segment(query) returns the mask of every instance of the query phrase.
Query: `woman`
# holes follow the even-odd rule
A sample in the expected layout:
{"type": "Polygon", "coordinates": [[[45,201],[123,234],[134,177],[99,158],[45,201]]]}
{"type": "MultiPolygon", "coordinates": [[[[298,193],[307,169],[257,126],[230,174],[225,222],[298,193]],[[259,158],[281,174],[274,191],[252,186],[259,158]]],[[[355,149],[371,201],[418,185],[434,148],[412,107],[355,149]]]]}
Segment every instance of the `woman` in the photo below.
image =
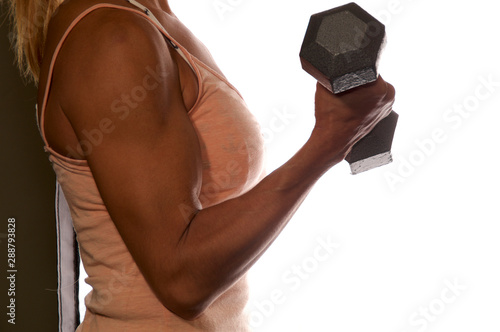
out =
{"type": "Polygon", "coordinates": [[[12,1],[18,34],[17,44],[20,63],[39,85],[38,110],[39,127],[56,174],[70,207],[83,261],[92,290],[85,298],[87,310],[79,331],[248,331],[248,325],[243,312],[247,297],[246,273],[280,233],[314,184],[328,169],[343,160],[354,144],[371,130],[377,122],[389,113],[394,100],[394,88],[380,78],[374,83],[335,97],[318,84],[315,99],[316,124],[309,139],[295,156],[271,174],[264,176],[261,138],[258,126],[237,90],[227,82],[207,50],[173,14],[166,0],[68,0],[61,4],[58,0],[12,1]]]}

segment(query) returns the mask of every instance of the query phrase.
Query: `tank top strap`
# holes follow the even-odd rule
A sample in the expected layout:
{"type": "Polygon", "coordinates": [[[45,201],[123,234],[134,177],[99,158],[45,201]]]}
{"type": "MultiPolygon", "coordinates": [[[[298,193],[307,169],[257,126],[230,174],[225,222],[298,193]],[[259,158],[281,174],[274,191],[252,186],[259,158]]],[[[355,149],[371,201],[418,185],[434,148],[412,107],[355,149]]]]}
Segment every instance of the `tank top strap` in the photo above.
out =
{"type": "Polygon", "coordinates": [[[196,74],[198,73],[191,55],[186,49],[170,36],[166,29],[158,20],[150,10],[141,4],[134,0],[123,0],[137,7],[140,11],[129,7],[107,3],[102,3],[94,5],[90,7],[81,13],[73,20],[64,33],[57,46],[52,56],[47,77],[47,80],[41,106],[39,109],[37,103],[35,106],[37,125],[45,145],[45,150],[53,152],[48,145],[45,137],[44,124],[44,114],[51,85],[55,62],[65,40],[74,27],[86,16],[97,9],[104,8],[112,8],[124,10],[136,13],[148,19],[164,36],[168,42],[179,54],[187,63],[196,74]],[[39,117],[39,112],[41,113],[39,117]]]}
{"type": "Polygon", "coordinates": [[[141,4],[135,0],[125,0],[129,3],[137,7],[143,11],[149,19],[153,21],[163,34],[170,44],[179,54],[187,63],[193,71],[195,71],[193,65],[186,55],[190,53],[181,46],[170,36],[165,28],[157,19],[149,9],[141,4]]]}

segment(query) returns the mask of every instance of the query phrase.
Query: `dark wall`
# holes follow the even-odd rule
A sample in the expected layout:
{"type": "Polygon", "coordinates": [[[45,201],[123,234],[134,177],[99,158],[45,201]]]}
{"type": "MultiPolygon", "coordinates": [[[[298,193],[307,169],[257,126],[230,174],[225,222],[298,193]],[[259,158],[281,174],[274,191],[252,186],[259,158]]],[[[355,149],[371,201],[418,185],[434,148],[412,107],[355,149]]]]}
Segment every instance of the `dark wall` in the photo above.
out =
{"type": "Polygon", "coordinates": [[[36,126],[35,110],[36,96],[36,89],[33,85],[24,84],[13,62],[14,55],[10,47],[9,36],[9,25],[5,13],[5,8],[0,8],[0,180],[0,308],[0,331],[23,331],[56,332],[58,323],[57,308],[57,285],[55,215],[54,211],[55,177],[49,162],[36,126]],[[6,278],[13,273],[8,272],[8,257],[7,238],[9,219],[15,217],[15,296],[9,296],[10,281],[6,278]],[[15,298],[15,325],[8,323],[9,302],[11,298],[15,298]]]}

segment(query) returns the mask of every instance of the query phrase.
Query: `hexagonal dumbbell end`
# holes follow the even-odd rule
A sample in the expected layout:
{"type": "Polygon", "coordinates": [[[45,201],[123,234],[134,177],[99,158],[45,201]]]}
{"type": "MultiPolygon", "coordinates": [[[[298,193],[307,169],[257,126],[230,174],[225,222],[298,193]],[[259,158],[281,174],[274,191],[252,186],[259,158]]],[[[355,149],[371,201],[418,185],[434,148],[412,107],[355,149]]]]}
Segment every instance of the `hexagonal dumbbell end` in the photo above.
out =
{"type": "MultiPolygon", "coordinates": [[[[378,63],[386,39],[385,26],[355,3],[349,4],[316,14],[312,14],[300,52],[300,58],[303,69],[314,77],[324,86],[333,93],[337,94],[374,81],[378,78],[378,63]]],[[[352,175],[392,162],[391,145],[398,117],[393,111],[391,115],[381,121],[372,132],[356,144],[346,159],[350,163],[352,175]]]]}
{"type": "Polygon", "coordinates": [[[315,78],[333,93],[339,93],[376,80],[378,76],[377,66],[385,41],[385,26],[374,18],[355,3],[350,3],[343,6],[312,15],[306,33],[300,52],[300,57],[303,69],[315,78]]]}

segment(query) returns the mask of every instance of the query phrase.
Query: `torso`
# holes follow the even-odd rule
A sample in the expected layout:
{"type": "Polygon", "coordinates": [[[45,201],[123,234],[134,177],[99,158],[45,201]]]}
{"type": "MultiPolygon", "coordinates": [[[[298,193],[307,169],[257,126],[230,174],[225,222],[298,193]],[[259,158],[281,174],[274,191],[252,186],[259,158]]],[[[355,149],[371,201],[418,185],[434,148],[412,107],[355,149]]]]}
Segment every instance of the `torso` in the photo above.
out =
{"type": "MultiPolygon", "coordinates": [[[[93,0],[72,0],[63,3],[51,22],[50,28],[45,47],[45,53],[41,69],[39,84],[38,104],[41,108],[41,102],[46,86],[50,62],[57,45],[70,24],[81,13],[94,5],[101,3],[109,3],[139,10],[136,6],[130,4],[125,0],[109,0],[105,1],[93,0]]],[[[222,76],[223,75],[206,48],[167,8],[161,8],[157,6],[150,0],[137,0],[150,10],[167,31],[171,37],[181,44],[190,53],[199,59],[222,76]]],[[[52,88],[48,98],[44,116],[44,127],[48,143],[54,150],[63,154],[67,145],[74,146],[78,145],[78,139],[60,106],[59,100],[63,97],[58,89],[52,88]]],[[[170,47],[172,59],[177,63],[179,74],[179,82],[185,106],[188,111],[195,103],[198,93],[198,84],[196,75],[180,55],[170,47]]],[[[54,69],[57,70],[57,60],[54,69]]],[[[41,111],[37,116],[41,117],[41,111]]],[[[86,159],[82,155],[80,159],[86,159]]],[[[61,53],[65,51],[63,47],[61,53]]]]}

